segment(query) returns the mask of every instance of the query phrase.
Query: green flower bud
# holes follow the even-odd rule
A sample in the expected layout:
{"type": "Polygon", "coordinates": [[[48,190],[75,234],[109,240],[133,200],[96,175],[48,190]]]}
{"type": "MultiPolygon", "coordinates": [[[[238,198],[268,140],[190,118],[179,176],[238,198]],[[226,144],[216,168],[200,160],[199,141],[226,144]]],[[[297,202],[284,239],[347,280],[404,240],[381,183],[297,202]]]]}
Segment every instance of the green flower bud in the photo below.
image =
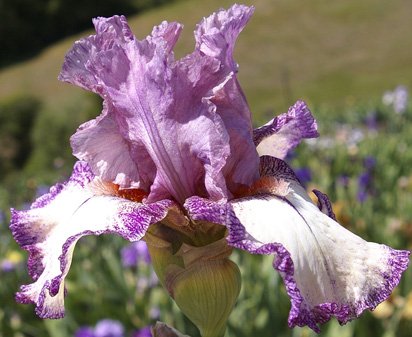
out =
{"type": "Polygon", "coordinates": [[[233,308],[239,294],[241,286],[240,272],[236,264],[228,258],[232,250],[227,244],[221,226],[217,229],[210,226],[208,230],[208,235],[210,239],[210,232],[214,233],[212,242],[206,242],[198,232],[196,236],[188,236],[186,231],[177,231],[161,224],[152,227],[146,236],[146,240],[152,259],[152,263],[161,283],[167,290],[181,310],[199,329],[202,337],[222,337],[225,332],[227,320],[233,308]]]}
{"type": "Polygon", "coordinates": [[[199,329],[203,337],[220,337],[224,335],[226,327],[227,320],[233,308],[239,294],[241,285],[240,273],[237,265],[228,259],[222,259],[213,261],[204,261],[194,264],[177,275],[173,280],[169,286],[173,291],[172,296],[179,307],[182,311],[199,329]]]}

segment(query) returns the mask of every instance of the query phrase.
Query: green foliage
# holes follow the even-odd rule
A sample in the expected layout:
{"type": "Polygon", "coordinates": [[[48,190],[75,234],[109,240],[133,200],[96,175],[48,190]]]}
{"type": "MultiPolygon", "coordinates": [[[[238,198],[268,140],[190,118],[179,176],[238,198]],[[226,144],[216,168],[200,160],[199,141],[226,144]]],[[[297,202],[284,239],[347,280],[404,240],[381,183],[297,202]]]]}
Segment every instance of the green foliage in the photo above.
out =
{"type": "Polygon", "coordinates": [[[20,170],[24,165],[28,159],[32,151],[31,136],[34,122],[41,104],[37,99],[28,96],[20,96],[9,100],[0,104],[0,177],[3,177],[15,170],[20,170]]]}
{"type": "Polygon", "coordinates": [[[84,99],[71,102],[63,106],[57,111],[47,109],[43,109],[36,120],[35,129],[32,135],[33,153],[25,168],[25,172],[30,175],[39,178],[47,176],[50,178],[47,182],[51,185],[52,179],[56,180],[56,175],[62,176],[66,176],[71,172],[71,168],[74,162],[69,141],[70,137],[76,130],[80,124],[97,116],[101,110],[101,99],[96,95],[89,94],[84,99]]]}
{"type": "Polygon", "coordinates": [[[38,99],[28,96],[19,96],[0,104],[0,209],[5,211],[12,205],[20,205],[36,196],[39,186],[48,186],[67,177],[70,173],[75,159],[71,153],[69,139],[80,124],[95,117],[101,109],[101,100],[95,95],[87,95],[82,99],[62,107],[58,112],[45,109],[38,99]]]}

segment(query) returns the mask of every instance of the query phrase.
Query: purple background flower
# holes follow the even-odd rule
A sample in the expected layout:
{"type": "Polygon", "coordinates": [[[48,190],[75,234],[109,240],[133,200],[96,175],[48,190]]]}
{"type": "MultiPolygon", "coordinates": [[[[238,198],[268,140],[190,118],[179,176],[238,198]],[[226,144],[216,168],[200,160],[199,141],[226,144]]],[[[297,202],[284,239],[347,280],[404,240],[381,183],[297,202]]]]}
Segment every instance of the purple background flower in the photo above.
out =
{"type": "Polygon", "coordinates": [[[76,337],[95,337],[95,336],[93,328],[89,327],[81,327],[76,331],[75,336],[76,337]]]}
{"type": "Polygon", "coordinates": [[[142,262],[146,264],[149,264],[151,260],[147,246],[144,241],[137,241],[139,242],[134,242],[122,248],[121,253],[121,258],[123,267],[134,267],[138,265],[138,264],[142,262]]]}
{"type": "Polygon", "coordinates": [[[4,272],[10,272],[14,270],[16,265],[16,264],[9,260],[5,259],[6,260],[1,261],[0,266],[0,270],[4,272]]]}
{"type": "Polygon", "coordinates": [[[151,330],[149,326],[147,326],[137,331],[132,334],[132,337],[152,337],[151,330]]]}
{"type": "Polygon", "coordinates": [[[124,337],[124,328],[122,324],[118,321],[109,319],[105,319],[100,321],[96,324],[94,331],[94,336],[97,337],[124,337]]]}

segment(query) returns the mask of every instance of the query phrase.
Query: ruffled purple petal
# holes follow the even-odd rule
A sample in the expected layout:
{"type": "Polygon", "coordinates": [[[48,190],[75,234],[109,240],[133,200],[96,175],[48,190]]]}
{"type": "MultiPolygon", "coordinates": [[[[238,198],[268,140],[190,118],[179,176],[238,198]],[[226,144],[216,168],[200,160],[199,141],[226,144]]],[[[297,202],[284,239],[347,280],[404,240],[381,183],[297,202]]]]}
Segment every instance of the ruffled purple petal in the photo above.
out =
{"type": "Polygon", "coordinates": [[[268,155],[282,159],[286,157],[287,153],[294,148],[305,138],[313,138],[318,137],[317,126],[316,121],[305,102],[301,101],[297,101],[293,106],[289,108],[288,112],[278,116],[263,126],[254,130],[253,134],[255,145],[260,156],[268,155]]]}
{"type": "Polygon", "coordinates": [[[141,41],[135,40],[124,17],[100,18],[94,20],[97,34],[77,42],[67,56],[60,75],[60,79],[98,93],[105,99],[105,109],[100,117],[94,121],[84,124],[72,138],[72,145],[75,155],[89,163],[95,174],[121,185],[121,187],[137,186],[148,191],[148,203],[170,197],[182,203],[190,195],[202,195],[216,200],[231,197],[231,191],[242,185],[249,185],[257,176],[258,158],[252,139],[250,112],[235,76],[236,67],[232,57],[235,40],[253,12],[251,8],[236,5],[227,11],[221,11],[202,21],[196,31],[196,47],[193,53],[178,61],[174,61],[172,50],[182,27],[176,23],[163,23],[154,29],[150,36],[141,41]]]}
{"type": "MultiPolygon", "coordinates": [[[[148,179],[141,178],[134,162],[131,156],[128,143],[121,135],[114,117],[114,115],[108,108],[106,103],[105,106],[102,115],[95,119],[85,123],[79,127],[77,131],[71,138],[71,144],[74,151],[73,154],[77,157],[89,163],[93,172],[105,181],[110,181],[122,187],[130,187],[148,190],[148,179]]],[[[147,164],[151,165],[151,161],[147,164]]]]}
{"type": "Polygon", "coordinates": [[[343,324],[357,317],[366,309],[373,309],[381,302],[385,300],[399,283],[402,272],[408,267],[410,251],[395,250],[384,245],[367,242],[342,227],[330,217],[327,209],[330,204],[325,195],[319,193],[321,208],[325,208],[326,214],[313,203],[286,163],[277,158],[263,157],[261,171],[263,182],[255,185],[259,190],[257,195],[226,202],[215,202],[198,197],[192,197],[186,201],[185,206],[192,220],[200,220],[226,225],[229,231],[227,239],[229,245],[255,254],[274,255],[273,267],[281,273],[291,302],[291,308],[289,316],[289,326],[308,326],[319,333],[319,325],[324,323],[334,316],[343,324]]]}
{"type": "Polygon", "coordinates": [[[74,247],[79,238],[85,235],[98,235],[106,233],[112,233],[117,234],[131,241],[136,241],[142,238],[150,224],[154,223],[164,218],[173,203],[167,200],[148,205],[141,204],[117,197],[109,195],[104,190],[98,193],[91,183],[94,176],[85,162],[79,162],[75,165],[71,178],[64,184],[59,184],[51,188],[49,193],[41,197],[34,202],[30,210],[24,211],[12,210],[12,217],[10,227],[14,238],[21,247],[29,252],[28,265],[29,274],[35,282],[31,284],[21,286],[20,291],[16,295],[16,299],[21,303],[34,303],[36,307],[36,313],[43,318],[58,318],[64,316],[64,296],[65,292],[64,281],[70,266],[74,247]]]}
{"type": "Polygon", "coordinates": [[[254,8],[236,4],[226,11],[221,10],[202,20],[195,31],[196,49],[206,55],[220,60],[221,64],[220,72],[228,74],[223,84],[213,89],[211,100],[217,107],[216,111],[222,119],[229,137],[230,152],[224,168],[224,174],[229,190],[233,192],[239,187],[243,185],[249,186],[257,177],[259,161],[253,140],[251,114],[246,100],[236,77],[238,66],[233,58],[233,51],[237,37],[252,16],[254,8]]]}

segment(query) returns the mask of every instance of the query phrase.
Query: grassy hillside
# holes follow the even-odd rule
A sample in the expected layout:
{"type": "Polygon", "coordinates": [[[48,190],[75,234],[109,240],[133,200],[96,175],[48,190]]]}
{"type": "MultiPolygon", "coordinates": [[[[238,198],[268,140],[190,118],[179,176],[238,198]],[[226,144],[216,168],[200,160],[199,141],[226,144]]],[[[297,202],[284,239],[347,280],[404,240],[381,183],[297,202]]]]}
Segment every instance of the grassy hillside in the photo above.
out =
{"type": "MultiPolygon", "coordinates": [[[[236,51],[236,57],[240,67],[240,79],[257,120],[267,119],[261,113],[284,109],[298,98],[304,98],[314,106],[325,105],[335,107],[379,97],[384,91],[400,83],[412,87],[412,46],[409,42],[412,26],[410,15],[412,11],[412,2],[405,0],[384,1],[374,0],[335,2],[316,0],[304,2],[295,0],[258,0],[243,2],[255,5],[256,11],[250,23],[240,37],[236,51]]],[[[92,32],[91,30],[67,39],[49,48],[33,60],[11,67],[0,72],[0,100],[20,92],[30,93],[44,100],[47,107],[58,112],[60,107],[77,101],[83,97],[81,90],[59,82],[56,79],[65,54],[75,40],[92,32]]],[[[222,6],[227,7],[233,2],[218,0],[182,0],[136,17],[130,17],[129,21],[136,35],[140,38],[146,36],[154,25],[164,20],[176,20],[184,24],[185,28],[176,52],[178,56],[194,48],[192,34],[196,21],[222,6]]]]}

